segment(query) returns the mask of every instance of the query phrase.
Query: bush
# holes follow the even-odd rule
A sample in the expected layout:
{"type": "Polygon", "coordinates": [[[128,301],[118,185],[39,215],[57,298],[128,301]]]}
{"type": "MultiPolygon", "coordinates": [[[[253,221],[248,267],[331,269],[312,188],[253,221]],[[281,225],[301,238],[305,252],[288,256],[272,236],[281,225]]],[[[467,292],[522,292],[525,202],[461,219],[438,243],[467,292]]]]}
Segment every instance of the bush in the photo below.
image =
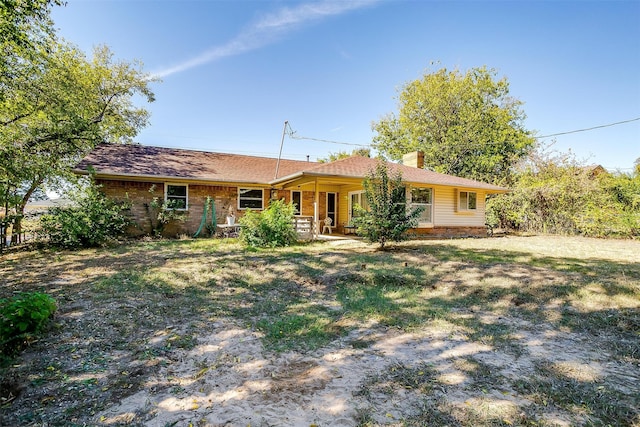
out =
{"type": "Polygon", "coordinates": [[[399,172],[390,174],[385,162],[379,162],[374,170],[370,171],[363,183],[368,210],[358,205],[354,207],[356,215],[352,220],[353,224],[358,228],[358,233],[371,243],[378,243],[379,249],[384,250],[388,241],[398,242],[406,238],[406,232],[418,225],[418,219],[424,208],[408,209],[406,205],[406,187],[399,172]]]}
{"type": "Polygon", "coordinates": [[[533,158],[530,165],[518,173],[511,192],[493,197],[487,201],[487,221],[490,226],[518,231],[560,234],[572,234],[596,237],[637,237],[640,233],[640,175],[612,174],[604,172],[594,172],[594,168],[582,166],[570,155],[552,157],[542,154],[540,158],[533,158]]]}
{"type": "Polygon", "coordinates": [[[295,209],[293,204],[287,204],[281,200],[277,200],[271,202],[268,208],[260,213],[253,211],[247,211],[243,217],[239,219],[239,224],[243,226],[240,233],[240,238],[242,242],[251,247],[276,247],[289,246],[297,241],[297,234],[295,230],[293,222],[295,209]]]}
{"type": "Polygon", "coordinates": [[[45,294],[34,292],[32,293],[23,293],[11,298],[4,299],[0,299],[0,353],[4,355],[9,355],[20,349],[24,344],[32,339],[33,335],[41,332],[56,309],[56,304],[54,299],[45,294]]]}
{"type": "Polygon", "coordinates": [[[42,233],[48,236],[51,244],[65,248],[93,247],[102,245],[123,235],[126,229],[131,223],[130,219],[126,213],[130,207],[130,202],[116,202],[106,197],[95,184],[91,183],[85,190],[74,198],[74,205],[69,207],[56,207],[49,210],[49,214],[43,215],[41,222],[42,233]]]}
{"type": "Polygon", "coordinates": [[[154,195],[157,188],[156,184],[153,184],[148,191],[153,197],[150,203],[145,203],[144,206],[150,223],[152,235],[156,237],[162,237],[168,224],[174,221],[179,222],[185,222],[187,217],[186,212],[177,209],[176,201],[163,201],[161,197],[154,195]]]}

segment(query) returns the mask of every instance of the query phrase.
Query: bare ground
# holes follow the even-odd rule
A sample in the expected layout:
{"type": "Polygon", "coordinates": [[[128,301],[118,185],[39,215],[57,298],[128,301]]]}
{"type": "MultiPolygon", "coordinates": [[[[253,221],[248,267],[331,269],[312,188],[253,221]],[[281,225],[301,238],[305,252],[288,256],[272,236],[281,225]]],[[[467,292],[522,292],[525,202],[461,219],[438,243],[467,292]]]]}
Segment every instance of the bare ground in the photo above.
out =
{"type": "MultiPolygon", "coordinates": [[[[116,249],[58,253],[49,251],[13,252],[0,261],[2,297],[19,290],[42,290],[56,297],[59,306],[51,332],[28,347],[2,374],[0,425],[288,426],[573,425],[640,425],[640,269],[638,261],[640,242],[598,241],[586,239],[514,238],[408,243],[389,253],[377,253],[360,243],[318,244],[277,254],[244,252],[237,245],[202,242],[140,243],[116,249]],[[348,316],[336,295],[344,284],[385,264],[378,276],[401,282],[418,278],[430,298],[424,305],[446,300],[448,310],[407,326],[373,314],[365,317],[348,316]],[[324,344],[279,346],[260,322],[292,293],[330,313],[336,335],[324,344]]],[[[413,308],[398,297],[393,301],[399,308],[389,316],[408,316],[413,308]]],[[[286,310],[305,312],[309,307],[289,301],[286,310]]]]}

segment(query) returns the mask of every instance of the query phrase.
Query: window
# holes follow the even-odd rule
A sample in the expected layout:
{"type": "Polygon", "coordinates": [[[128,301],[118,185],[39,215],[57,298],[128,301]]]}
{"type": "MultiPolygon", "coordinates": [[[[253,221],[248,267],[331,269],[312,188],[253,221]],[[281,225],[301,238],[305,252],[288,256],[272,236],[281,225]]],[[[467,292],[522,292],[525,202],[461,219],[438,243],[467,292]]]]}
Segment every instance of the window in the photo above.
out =
{"type": "Polygon", "coordinates": [[[355,210],[355,205],[359,205],[366,210],[369,208],[364,191],[355,192],[349,193],[349,219],[357,217],[355,210]]]}
{"type": "Polygon", "coordinates": [[[393,212],[395,214],[402,215],[402,216],[406,215],[407,205],[408,200],[407,199],[407,191],[406,187],[400,187],[394,189],[391,196],[393,200],[401,200],[403,201],[395,204],[393,212]]]}
{"type": "Polygon", "coordinates": [[[477,210],[477,192],[461,191],[460,190],[459,195],[458,206],[460,211],[471,210],[477,210]]]}
{"type": "Polygon", "coordinates": [[[238,188],[238,209],[263,209],[263,189],[238,188]]]}
{"type": "Polygon", "coordinates": [[[172,209],[183,210],[187,210],[188,206],[188,186],[185,184],[165,184],[165,201],[168,207],[172,209]]]}
{"type": "Polygon", "coordinates": [[[431,224],[432,222],[433,190],[430,188],[411,188],[411,200],[410,200],[412,208],[419,207],[423,207],[424,209],[418,219],[419,224],[431,224]]]}
{"type": "Polygon", "coordinates": [[[295,190],[297,191],[291,191],[291,202],[293,203],[294,207],[294,215],[301,215],[302,211],[302,193],[303,192],[295,190]]]}

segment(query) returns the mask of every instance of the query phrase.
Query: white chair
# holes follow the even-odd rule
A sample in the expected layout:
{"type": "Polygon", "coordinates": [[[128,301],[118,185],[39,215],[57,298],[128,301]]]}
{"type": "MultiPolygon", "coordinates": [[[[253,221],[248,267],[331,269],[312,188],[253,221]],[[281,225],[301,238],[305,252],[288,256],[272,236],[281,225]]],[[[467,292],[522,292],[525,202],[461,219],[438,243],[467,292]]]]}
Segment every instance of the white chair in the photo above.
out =
{"type": "Polygon", "coordinates": [[[327,229],[330,235],[331,233],[332,235],[332,220],[330,217],[326,217],[324,220],[324,224],[322,233],[324,234],[327,229]]]}

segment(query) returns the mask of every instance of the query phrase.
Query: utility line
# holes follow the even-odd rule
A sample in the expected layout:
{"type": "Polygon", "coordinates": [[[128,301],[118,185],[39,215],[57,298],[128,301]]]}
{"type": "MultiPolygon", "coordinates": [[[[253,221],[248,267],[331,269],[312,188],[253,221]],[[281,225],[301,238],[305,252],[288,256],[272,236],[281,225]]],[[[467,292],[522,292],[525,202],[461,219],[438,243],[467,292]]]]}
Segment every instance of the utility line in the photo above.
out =
{"type": "Polygon", "coordinates": [[[335,144],[352,146],[367,147],[371,147],[371,144],[362,144],[350,143],[328,140],[315,138],[300,136],[296,135],[296,131],[292,129],[288,121],[285,124],[286,131],[288,136],[293,139],[302,140],[309,140],[313,141],[330,143],[335,144]]]}
{"type": "Polygon", "coordinates": [[[588,128],[581,129],[563,132],[552,134],[536,137],[534,138],[540,139],[569,134],[588,131],[603,128],[609,127],[613,126],[632,122],[640,120],[640,117],[636,118],[623,121],[596,126],[588,128]]]}
{"type": "MultiPolygon", "coordinates": [[[[629,123],[640,120],[640,117],[612,123],[586,128],[540,136],[534,136],[535,139],[543,139],[558,136],[576,133],[589,131],[597,129],[615,126],[617,125],[629,123]]],[[[360,144],[343,142],[307,137],[296,135],[296,131],[293,130],[287,121],[287,134],[290,138],[300,140],[308,140],[342,145],[364,147],[372,147],[372,144],[360,144]]],[[[504,142],[493,142],[489,144],[501,144],[504,142]]],[[[477,146],[487,145],[478,143],[477,146]]]]}

